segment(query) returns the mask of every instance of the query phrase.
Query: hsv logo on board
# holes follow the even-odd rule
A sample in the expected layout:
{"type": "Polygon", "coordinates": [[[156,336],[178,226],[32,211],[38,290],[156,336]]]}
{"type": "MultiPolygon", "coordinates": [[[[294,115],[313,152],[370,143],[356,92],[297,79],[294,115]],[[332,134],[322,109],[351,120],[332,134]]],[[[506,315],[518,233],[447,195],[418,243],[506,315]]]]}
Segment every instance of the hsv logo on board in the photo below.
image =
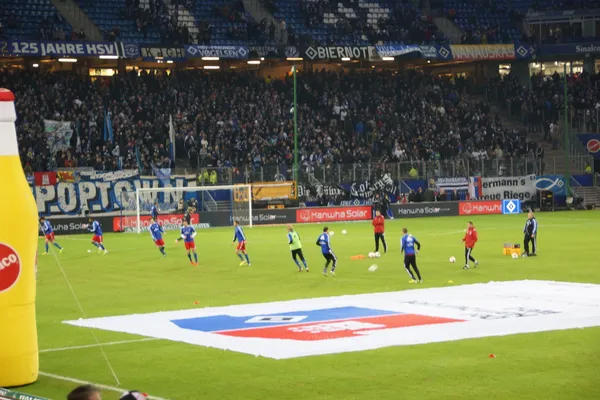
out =
{"type": "Polygon", "coordinates": [[[411,345],[523,333],[600,326],[600,285],[543,281],[513,281],[438,288],[265,303],[108,317],[65,322],[71,325],[134,334],[239,352],[276,359],[282,359],[376,349],[392,346],[411,345]]]}
{"type": "Polygon", "coordinates": [[[252,338],[286,339],[308,341],[315,341],[351,337],[365,333],[366,331],[453,322],[460,322],[459,320],[440,318],[375,309],[352,307],[335,308],[276,314],[236,317],[224,315],[177,320],[171,321],[181,328],[230,336],[252,338]]]}

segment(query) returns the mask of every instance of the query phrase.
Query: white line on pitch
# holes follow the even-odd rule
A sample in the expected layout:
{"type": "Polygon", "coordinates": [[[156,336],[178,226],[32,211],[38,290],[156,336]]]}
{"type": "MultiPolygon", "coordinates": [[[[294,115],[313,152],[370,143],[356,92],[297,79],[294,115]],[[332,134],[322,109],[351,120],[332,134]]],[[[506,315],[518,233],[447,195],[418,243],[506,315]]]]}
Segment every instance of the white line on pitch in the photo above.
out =
{"type": "MultiPolygon", "coordinates": [[[[96,387],[100,389],[116,392],[121,394],[127,390],[121,388],[100,384],[74,378],[58,375],[40,371],[38,375],[44,376],[48,378],[69,382],[80,385],[91,384],[96,387]]],[[[153,400],[167,400],[167,399],[150,395],[146,398],[153,400]]]]}
{"type": "Polygon", "coordinates": [[[83,349],[108,346],[133,343],[146,342],[160,340],[162,340],[157,338],[145,338],[143,339],[139,339],[120,341],[109,342],[105,343],[84,345],[68,347],[49,349],[40,350],[39,353],[46,353],[72,350],[83,349]]]}

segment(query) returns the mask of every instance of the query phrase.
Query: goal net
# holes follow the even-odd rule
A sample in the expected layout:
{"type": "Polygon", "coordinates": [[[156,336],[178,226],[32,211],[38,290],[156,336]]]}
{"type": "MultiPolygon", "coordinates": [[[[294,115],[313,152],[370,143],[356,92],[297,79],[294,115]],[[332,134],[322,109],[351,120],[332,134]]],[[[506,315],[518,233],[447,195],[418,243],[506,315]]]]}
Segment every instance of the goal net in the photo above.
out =
{"type": "Polygon", "coordinates": [[[162,225],[164,230],[179,230],[185,218],[189,220],[191,225],[197,228],[204,228],[220,226],[231,226],[236,219],[242,226],[252,226],[252,198],[251,185],[228,185],[224,186],[176,187],[150,188],[138,188],[133,192],[123,191],[120,196],[120,205],[121,213],[119,231],[140,233],[148,230],[153,206],[158,210],[158,223],[162,225]]]}

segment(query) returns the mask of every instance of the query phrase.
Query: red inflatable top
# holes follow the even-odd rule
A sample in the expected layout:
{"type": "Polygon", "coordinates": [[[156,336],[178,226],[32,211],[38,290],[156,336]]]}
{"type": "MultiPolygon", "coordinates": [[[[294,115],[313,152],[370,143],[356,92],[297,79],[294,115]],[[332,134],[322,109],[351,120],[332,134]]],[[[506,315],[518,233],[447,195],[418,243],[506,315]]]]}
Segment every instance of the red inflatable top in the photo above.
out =
{"type": "Polygon", "coordinates": [[[7,101],[14,102],[15,97],[13,93],[9,90],[8,89],[0,88],[0,101],[5,102],[9,102],[7,101]]]}

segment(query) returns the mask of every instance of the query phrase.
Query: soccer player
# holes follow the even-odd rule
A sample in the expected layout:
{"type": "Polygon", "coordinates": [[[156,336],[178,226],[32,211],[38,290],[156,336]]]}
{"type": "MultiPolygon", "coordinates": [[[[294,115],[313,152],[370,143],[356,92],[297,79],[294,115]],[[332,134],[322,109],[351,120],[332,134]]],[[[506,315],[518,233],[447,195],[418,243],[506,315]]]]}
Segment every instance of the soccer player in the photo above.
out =
{"type": "Polygon", "coordinates": [[[528,211],[528,219],[523,230],[524,234],[524,250],[523,257],[536,256],[537,244],[537,238],[538,224],[536,220],[532,211],[528,211]],[[529,251],[529,246],[530,242],[532,246],[532,252],[529,251]]]}
{"type": "Polygon", "coordinates": [[[469,268],[469,261],[473,261],[475,269],[479,264],[477,260],[472,256],[472,252],[478,239],[478,235],[476,230],[471,220],[468,223],[466,234],[462,240],[465,244],[465,264],[463,269],[468,270],[469,268]]]}
{"type": "Polygon", "coordinates": [[[328,232],[328,227],[323,227],[323,233],[319,237],[316,244],[321,247],[322,254],[326,261],[326,263],[323,271],[323,275],[327,276],[328,267],[330,263],[333,263],[330,274],[335,277],[335,270],[337,266],[337,258],[334,253],[330,245],[330,238],[328,232]]]}
{"type": "Polygon", "coordinates": [[[52,243],[62,254],[63,248],[59,244],[55,242],[55,234],[52,226],[49,221],[46,220],[45,217],[42,217],[38,220],[40,221],[41,229],[45,236],[45,251],[42,255],[47,255],[49,250],[49,243],[52,243]]]}
{"type": "Polygon", "coordinates": [[[89,219],[90,225],[88,225],[89,231],[94,233],[92,240],[92,244],[98,249],[98,253],[109,254],[103,244],[103,233],[99,222],[95,220],[90,215],[89,219]]]}
{"type": "Polygon", "coordinates": [[[302,268],[300,263],[297,258],[300,258],[304,266],[305,272],[310,272],[303,254],[301,240],[299,235],[294,229],[292,225],[287,225],[288,233],[287,237],[293,259],[298,268],[298,272],[302,272],[302,268]]]}
{"type": "Polygon", "coordinates": [[[241,259],[240,266],[246,265],[251,266],[250,260],[246,250],[246,238],[242,228],[239,224],[239,221],[235,220],[234,223],[234,232],[233,243],[238,242],[236,249],[236,255],[241,259]]]}
{"type": "Polygon", "coordinates": [[[191,264],[197,267],[198,263],[198,258],[194,238],[197,233],[194,228],[190,225],[184,219],[181,231],[181,237],[176,239],[176,243],[183,239],[184,241],[186,252],[191,264]],[[194,257],[194,261],[192,261],[192,252],[194,257]]]}
{"type": "Polygon", "coordinates": [[[411,282],[410,280],[409,283],[422,283],[420,272],[417,266],[416,259],[416,255],[419,251],[421,246],[419,241],[408,232],[407,228],[402,228],[403,236],[401,242],[401,253],[404,252],[404,266],[411,278],[411,282]],[[419,280],[415,279],[414,273],[410,270],[411,265],[418,279],[419,280]],[[415,250],[415,244],[417,247],[415,250]]]}
{"type": "Polygon", "coordinates": [[[166,257],[165,246],[164,239],[163,241],[162,235],[165,233],[162,227],[158,224],[154,218],[151,218],[151,224],[149,228],[150,233],[153,240],[156,245],[163,256],[166,257]]]}
{"type": "Polygon", "coordinates": [[[158,209],[158,200],[155,200],[152,206],[150,212],[152,220],[153,219],[156,221],[158,221],[158,214],[159,216],[158,209]]]}
{"type": "Polygon", "coordinates": [[[379,252],[379,243],[381,239],[383,245],[384,253],[388,252],[387,251],[387,244],[385,240],[384,234],[385,226],[385,220],[378,209],[375,213],[375,217],[372,222],[374,228],[375,246],[375,252],[379,252]]]}

